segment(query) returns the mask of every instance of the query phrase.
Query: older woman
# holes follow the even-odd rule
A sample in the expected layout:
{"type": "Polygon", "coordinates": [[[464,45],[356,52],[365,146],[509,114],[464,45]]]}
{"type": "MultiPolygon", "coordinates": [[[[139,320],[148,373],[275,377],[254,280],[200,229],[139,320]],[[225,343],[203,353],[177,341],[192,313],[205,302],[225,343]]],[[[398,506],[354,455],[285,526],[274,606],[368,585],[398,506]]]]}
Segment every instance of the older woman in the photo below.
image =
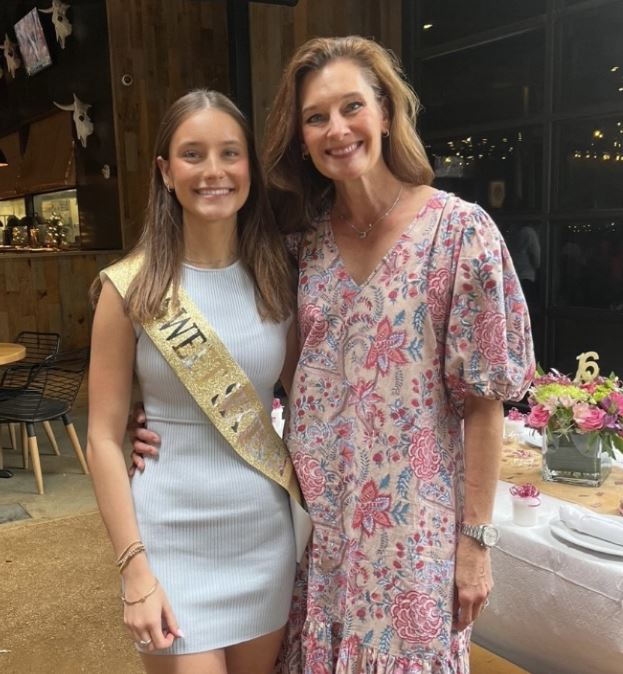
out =
{"type": "Polygon", "coordinates": [[[430,187],[433,175],[415,127],[418,99],[403,78],[398,62],[378,44],[359,37],[312,39],[297,50],[286,69],[268,122],[265,162],[276,212],[282,229],[297,233],[289,237],[299,265],[298,310],[301,354],[292,385],[286,438],[314,524],[305,595],[294,603],[289,640],[299,637],[300,649],[290,649],[282,668],[292,674],[451,674],[468,673],[469,627],[482,611],[493,585],[488,548],[498,539],[490,523],[501,452],[502,400],[522,397],[531,379],[534,365],[529,319],[521,289],[500,233],[482,208],[430,187]]]}
{"type": "Polygon", "coordinates": [[[502,400],[522,397],[534,371],[528,311],[500,232],[482,209],[429,186],[433,175],[414,125],[419,101],[402,77],[398,63],[381,46],[360,37],[313,39],[297,50],[284,73],[268,123],[265,162],[281,226],[305,231],[295,239],[299,266],[298,310],[301,352],[292,387],[287,441],[314,524],[301,664],[291,667],[307,673],[392,674],[411,672],[468,672],[469,626],[482,610],[492,587],[489,548],[498,536],[490,524],[501,451],[502,400]]]}

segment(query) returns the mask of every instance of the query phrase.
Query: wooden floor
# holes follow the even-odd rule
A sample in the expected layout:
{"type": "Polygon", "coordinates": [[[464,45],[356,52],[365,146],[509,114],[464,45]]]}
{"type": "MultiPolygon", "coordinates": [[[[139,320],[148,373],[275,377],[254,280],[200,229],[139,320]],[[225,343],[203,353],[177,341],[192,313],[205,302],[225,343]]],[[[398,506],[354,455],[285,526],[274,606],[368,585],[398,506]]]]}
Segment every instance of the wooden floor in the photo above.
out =
{"type": "Polygon", "coordinates": [[[515,665],[472,643],[470,648],[471,652],[470,663],[471,661],[471,674],[530,674],[527,671],[515,665]]]}

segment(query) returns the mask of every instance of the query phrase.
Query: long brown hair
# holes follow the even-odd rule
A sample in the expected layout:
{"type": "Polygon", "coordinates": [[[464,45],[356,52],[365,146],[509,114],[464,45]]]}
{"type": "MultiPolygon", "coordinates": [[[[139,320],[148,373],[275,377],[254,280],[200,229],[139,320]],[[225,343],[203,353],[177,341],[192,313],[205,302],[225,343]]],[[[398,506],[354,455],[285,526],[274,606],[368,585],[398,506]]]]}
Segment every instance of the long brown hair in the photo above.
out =
{"type": "Polygon", "coordinates": [[[286,319],[294,309],[294,282],[293,273],[282,237],[277,227],[267,194],[264,175],[256,150],[251,130],[243,114],[228,97],[214,90],[196,89],[176,100],[164,115],[156,138],[152,162],[148,200],[142,233],[138,242],[129,255],[141,254],[145,257],[142,267],[130,286],[124,300],[126,311],[131,318],[143,322],[159,315],[166,290],[172,286],[175,299],[180,280],[180,270],[184,250],[182,209],[174,193],[168,193],[156,162],[158,156],[168,160],[171,140],[178,127],[191,115],[207,108],[219,110],[233,118],[242,128],[247,145],[250,170],[250,191],[247,200],[238,213],[237,222],[239,257],[246,265],[255,283],[258,308],[262,317],[275,322],[286,319]]]}
{"type": "Polygon", "coordinates": [[[431,184],[434,175],[422,143],[416,131],[416,121],[420,106],[417,96],[405,79],[398,59],[374,41],[358,36],[333,38],[313,38],[298,48],[287,65],[271,110],[267,118],[264,158],[270,196],[282,229],[301,229],[315,219],[331,204],[334,194],[333,182],[316,170],[311,160],[304,160],[301,153],[300,110],[300,91],[304,76],[313,71],[319,71],[335,59],[348,59],[358,65],[375,92],[379,103],[386,105],[390,119],[390,134],[382,143],[384,160],[392,173],[401,181],[413,185],[431,184]]]}

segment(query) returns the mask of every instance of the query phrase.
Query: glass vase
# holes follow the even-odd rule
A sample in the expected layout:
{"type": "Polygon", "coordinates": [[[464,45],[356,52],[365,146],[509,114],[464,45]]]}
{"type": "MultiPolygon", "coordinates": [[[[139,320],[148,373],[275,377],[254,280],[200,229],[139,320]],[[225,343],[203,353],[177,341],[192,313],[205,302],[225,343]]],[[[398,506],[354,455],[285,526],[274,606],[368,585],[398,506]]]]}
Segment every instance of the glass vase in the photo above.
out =
{"type": "Polygon", "coordinates": [[[567,436],[553,436],[547,432],[543,434],[543,467],[542,476],[545,481],[559,482],[587,486],[600,486],[608,476],[612,467],[612,458],[603,451],[603,442],[601,437],[595,438],[585,434],[572,433],[567,436]]]}

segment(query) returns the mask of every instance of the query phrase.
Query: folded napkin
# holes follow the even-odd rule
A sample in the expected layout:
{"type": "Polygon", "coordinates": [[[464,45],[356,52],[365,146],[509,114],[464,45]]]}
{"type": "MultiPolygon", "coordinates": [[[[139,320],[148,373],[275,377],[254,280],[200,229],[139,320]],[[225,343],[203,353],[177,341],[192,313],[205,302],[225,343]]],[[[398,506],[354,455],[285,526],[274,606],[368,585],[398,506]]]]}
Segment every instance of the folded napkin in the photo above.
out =
{"type": "Polygon", "coordinates": [[[569,528],[581,533],[586,534],[599,539],[623,546],[623,522],[611,517],[597,514],[569,506],[564,505],[559,507],[559,515],[562,522],[569,528]]]}

